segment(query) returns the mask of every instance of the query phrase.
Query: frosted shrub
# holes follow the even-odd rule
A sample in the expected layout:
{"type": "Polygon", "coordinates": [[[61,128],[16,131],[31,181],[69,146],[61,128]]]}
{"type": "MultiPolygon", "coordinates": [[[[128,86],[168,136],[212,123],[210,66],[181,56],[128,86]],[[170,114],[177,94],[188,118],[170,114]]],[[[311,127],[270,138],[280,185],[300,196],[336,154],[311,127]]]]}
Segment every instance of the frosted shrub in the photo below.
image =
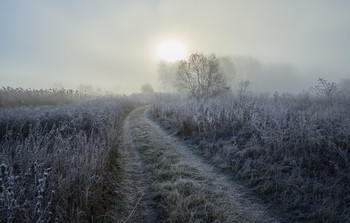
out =
{"type": "Polygon", "coordinates": [[[346,222],[350,220],[350,190],[348,186],[350,179],[350,113],[348,100],[339,98],[333,102],[332,107],[328,102],[330,97],[320,98],[312,98],[307,92],[297,96],[276,94],[270,98],[265,95],[240,97],[233,95],[227,95],[210,100],[202,101],[191,100],[173,101],[169,98],[152,105],[150,112],[153,118],[167,128],[173,129],[180,136],[184,136],[191,139],[205,155],[217,159],[221,157],[220,164],[224,164],[232,170],[234,174],[242,178],[252,187],[254,191],[265,199],[279,205],[297,221],[306,221],[325,222],[329,221],[346,222]]]}
{"type": "Polygon", "coordinates": [[[46,222],[50,221],[67,222],[87,220],[99,216],[96,200],[102,194],[96,194],[94,190],[106,179],[104,171],[111,149],[115,148],[120,132],[118,127],[122,121],[123,117],[131,108],[130,102],[124,98],[114,98],[114,99],[94,101],[88,104],[60,106],[21,107],[10,109],[0,109],[0,125],[1,129],[0,136],[0,178],[1,182],[0,193],[0,222],[46,222]]]}

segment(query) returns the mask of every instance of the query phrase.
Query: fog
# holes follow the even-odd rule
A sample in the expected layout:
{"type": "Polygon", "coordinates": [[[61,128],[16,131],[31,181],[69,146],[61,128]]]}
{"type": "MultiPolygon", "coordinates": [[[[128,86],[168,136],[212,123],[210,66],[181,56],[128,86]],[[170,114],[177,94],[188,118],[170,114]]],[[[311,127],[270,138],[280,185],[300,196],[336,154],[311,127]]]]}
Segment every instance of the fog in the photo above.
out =
{"type": "Polygon", "coordinates": [[[219,56],[254,58],[262,64],[263,70],[253,81],[253,85],[263,91],[274,90],[296,92],[315,84],[320,76],[330,81],[337,82],[350,76],[350,46],[348,42],[350,38],[350,2],[343,0],[335,1],[327,0],[291,1],[265,0],[187,1],[154,0],[144,1],[82,1],[15,1],[0,1],[0,86],[43,88],[58,86],[77,89],[81,86],[91,86],[96,89],[127,94],[140,91],[140,87],[145,83],[149,83],[157,90],[162,90],[157,70],[160,62],[156,56],[156,47],[164,41],[172,40],[183,44],[188,55],[192,52],[215,53],[219,56]]]}

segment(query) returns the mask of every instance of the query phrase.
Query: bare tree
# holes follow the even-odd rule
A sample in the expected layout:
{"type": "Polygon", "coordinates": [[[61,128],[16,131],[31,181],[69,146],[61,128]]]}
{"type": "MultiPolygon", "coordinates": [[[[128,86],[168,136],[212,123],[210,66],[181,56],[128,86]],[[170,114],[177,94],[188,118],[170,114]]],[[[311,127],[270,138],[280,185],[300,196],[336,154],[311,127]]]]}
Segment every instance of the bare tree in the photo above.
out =
{"type": "Polygon", "coordinates": [[[238,96],[241,102],[247,100],[249,95],[252,92],[249,92],[249,89],[251,85],[251,82],[248,80],[244,81],[242,81],[238,83],[238,96]]]}
{"type": "Polygon", "coordinates": [[[350,79],[348,78],[346,79],[342,79],[339,84],[340,91],[342,91],[342,93],[346,95],[350,95],[350,79]]]}
{"type": "Polygon", "coordinates": [[[328,82],[328,81],[322,78],[319,78],[318,80],[318,84],[310,89],[312,90],[312,91],[321,96],[325,96],[330,100],[334,99],[339,96],[340,92],[336,83],[332,82],[328,82]]]}
{"type": "Polygon", "coordinates": [[[152,86],[150,85],[152,84],[147,83],[145,84],[141,87],[141,92],[147,94],[154,93],[154,90],[152,86]]]}
{"type": "Polygon", "coordinates": [[[232,57],[230,56],[225,56],[221,57],[218,57],[219,62],[220,60],[220,65],[224,72],[227,83],[228,86],[233,87],[236,81],[237,77],[236,78],[237,71],[236,66],[232,57]]]}
{"type": "Polygon", "coordinates": [[[215,55],[216,54],[212,54],[207,56],[201,53],[194,53],[186,60],[180,61],[178,66],[176,83],[179,90],[184,91],[188,93],[197,99],[210,97],[215,96],[229,89],[226,84],[225,76],[223,70],[221,69],[219,61],[215,55]]]}
{"type": "Polygon", "coordinates": [[[162,61],[158,64],[158,68],[159,80],[161,83],[163,90],[167,92],[174,92],[177,90],[175,85],[176,81],[177,72],[178,62],[168,62],[162,61]]]}

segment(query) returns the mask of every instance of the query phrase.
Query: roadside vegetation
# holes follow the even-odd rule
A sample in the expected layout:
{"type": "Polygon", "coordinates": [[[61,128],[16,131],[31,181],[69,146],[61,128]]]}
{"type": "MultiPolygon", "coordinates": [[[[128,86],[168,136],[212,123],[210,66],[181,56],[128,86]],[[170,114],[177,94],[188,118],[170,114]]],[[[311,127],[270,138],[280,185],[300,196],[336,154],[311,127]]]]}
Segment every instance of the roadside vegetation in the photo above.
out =
{"type": "Polygon", "coordinates": [[[195,146],[199,152],[217,163],[221,167],[244,181],[252,190],[266,201],[280,207],[284,213],[288,213],[291,221],[334,222],[350,222],[350,190],[349,186],[350,178],[350,97],[336,90],[335,85],[320,78],[318,85],[311,89],[319,95],[304,93],[297,96],[286,94],[279,95],[276,91],[273,96],[263,95],[255,95],[248,91],[244,83],[238,93],[226,93],[213,98],[179,98],[178,96],[158,97],[150,108],[151,117],[169,131],[186,140],[195,146]]]}
{"type": "Polygon", "coordinates": [[[103,222],[107,221],[111,203],[117,201],[115,194],[118,189],[116,170],[118,166],[117,160],[119,143],[124,119],[134,105],[127,97],[120,97],[101,98],[82,103],[73,103],[81,95],[64,90],[57,91],[49,90],[37,91],[8,89],[1,92],[2,106],[0,113],[0,222],[103,222]],[[18,105],[32,105],[30,106],[10,107],[18,105]],[[8,105],[3,101],[9,100],[8,105]]]}
{"type": "MultiPolygon", "coordinates": [[[[147,195],[151,195],[154,219],[146,222],[258,222],[279,222],[277,217],[265,206],[260,205],[258,201],[252,198],[242,186],[236,183],[215,168],[193,153],[185,146],[175,138],[168,135],[147,118],[147,113],[145,107],[137,109],[131,113],[129,121],[130,125],[129,130],[131,134],[135,150],[139,152],[139,156],[150,184],[149,190],[144,192],[147,195]]],[[[133,219],[137,222],[144,222],[139,220],[133,219]]]]}
{"type": "Polygon", "coordinates": [[[84,98],[87,98],[87,95],[82,93],[78,91],[68,90],[62,88],[60,89],[55,88],[53,89],[38,89],[40,90],[32,89],[17,88],[7,87],[3,87],[0,91],[0,108],[3,107],[29,106],[50,105],[62,105],[69,104],[80,101],[84,98]]]}
{"type": "MultiPolygon", "coordinates": [[[[249,91],[250,81],[240,82],[237,92],[233,93],[224,85],[220,85],[216,90],[208,91],[201,85],[189,90],[183,89],[188,95],[154,93],[151,85],[145,84],[142,93],[129,96],[90,97],[77,92],[63,90],[30,90],[6,88],[0,91],[1,104],[0,109],[0,222],[119,222],[138,217],[168,222],[247,221],[252,218],[256,222],[261,222],[261,216],[267,222],[272,222],[262,210],[265,206],[282,214],[281,219],[296,222],[350,222],[350,97],[347,91],[340,91],[335,84],[319,78],[319,83],[308,92],[296,95],[274,93],[257,95],[249,91]],[[145,106],[128,114],[142,103],[149,103],[148,116],[161,125],[165,130],[182,139],[197,153],[207,158],[204,164],[173,141],[164,140],[168,136],[155,132],[156,127],[144,116],[145,106]],[[253,193],[263,199],[268,205],[254,206],[254,202],[250,203],[248,197],[238,196],[236,191],[245,191],[222,180],[224,173],[236,178],[251,189],[253,193]],[[216,165],[214,172],[209,163],[216,165]],[[132,164],[125,165],[129,161],[136,161],[132,164]]],[[[184,73],[188,72],[199,77],[204,73],[197,73],[184,69],[184,73]]]]}

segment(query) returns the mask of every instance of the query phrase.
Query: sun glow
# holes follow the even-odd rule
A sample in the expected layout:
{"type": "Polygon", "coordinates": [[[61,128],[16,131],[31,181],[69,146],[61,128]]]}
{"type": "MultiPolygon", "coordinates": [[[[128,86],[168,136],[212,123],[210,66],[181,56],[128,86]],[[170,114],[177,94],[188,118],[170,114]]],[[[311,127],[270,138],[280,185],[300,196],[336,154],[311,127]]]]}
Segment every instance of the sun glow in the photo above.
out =
{"type": "Polygon", "coordinates": [[[179,43],[175,42],[165,42],[158,46],[157,53],[159,59],[169,62],[174,62],[178,60],[181,60],[185,58],[185,49],[183,45],[179,43]]]}

